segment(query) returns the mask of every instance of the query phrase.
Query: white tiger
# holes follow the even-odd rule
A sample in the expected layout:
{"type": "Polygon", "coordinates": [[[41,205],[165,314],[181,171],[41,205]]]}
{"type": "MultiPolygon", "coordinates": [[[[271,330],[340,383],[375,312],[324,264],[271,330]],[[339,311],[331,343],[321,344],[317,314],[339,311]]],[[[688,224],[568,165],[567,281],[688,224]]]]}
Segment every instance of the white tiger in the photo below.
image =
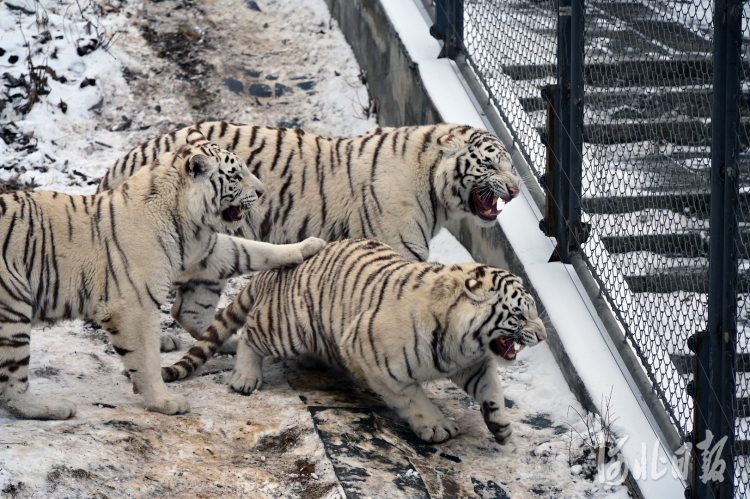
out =
{"type": "Polygon", "coordinates": [[[533,298],[523,289],[521,280],[509,272],[479,264],[449,265],[409,262],[386,245],[372,240],[348,240],[328,244],[317,254],[296,268],[258,273],[206,331],[203,337],[178,363],[161,371],[166,382],[187,376],[209,359],[236,330],[246,326],[238,348],[236,364],[229,383],[233,389],[247,395],[262,385],[262,360],[264,356],[310,358],[343,368],[366,383],[403,416],[420,439],[439,443],[457,434],[457,424],[442,414],[429,400],[419,384],[425,381],[448,377],[478,401],[486,425],[499,443],[506,443],[512,432],[506,413],[495,357],[514,359],[517,345],[533,345],[546,338],[545,327],[539,318],[533,298]]]}
{"type": "MultiPolygon", "coordinates": [[[[511,158],[497,137],[481,129],[452,124],[379,129],[355,138],[328,138],[306,133],[302,130],[231,124],[223,122],[205,122],[197,125],[209,140],[240,155],[268,189],[257,210],[249,211],[243,224],[233,235],[276,243],[294,243],[312,235],[330,241],[348,238],[369,237],[385,242],[409,261],[427,261],[429,241],[448,220],[466,216],[482,226],[492,226],[500,212],[497,202],[507,203],[519,193],[519,180],[513,172],[511,158]]],[[[181,282],[172,311],[176,320],[197,339],[210,324],[224,284],[218,280],[181,282]]],[[[187,130],[183,129],[143,143],[116,162],[103,178],[99,187],[100,192],[117,186],[160,153],[179,147],[185,142],[187,130]]]]}
{"type": "Polygon", "coordinates": [[[141,394],[148,409],[168,414],[188,412],[189,404],[183,396],[170,393],[161,379],[159,349],[159,309],[174,281],[178,279],[222,278],[299,262],[318,251],[325,242],[313,238],[297,244],[280,246],[222,235],[215,232],[235,228],[244,218],[243,212],[256,203],[264,188],[239,157],[205,141],[200,131],[192,130],[187,138],[189,144],[162,156],[114,190],[90,196],[73,196],[50,192],[16,192],[0,196],[0,231],[3,249],[0,264],[0,407],[20,418],[41,419],[64,419],[75,415],[76,407],[72,402],[36,396],[29,389],[30,331],[34,326],[75,317],[93,318],[107,330],[114,349],[121,357],[136,392],[141,394]]]}

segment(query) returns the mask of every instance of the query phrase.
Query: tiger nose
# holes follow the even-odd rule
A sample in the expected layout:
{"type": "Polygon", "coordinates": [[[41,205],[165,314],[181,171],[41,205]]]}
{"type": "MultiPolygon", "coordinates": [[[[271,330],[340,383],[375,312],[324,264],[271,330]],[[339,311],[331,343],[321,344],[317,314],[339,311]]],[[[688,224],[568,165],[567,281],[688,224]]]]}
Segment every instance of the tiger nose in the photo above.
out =
{"type": "Polygon", "coordinates": [[[538,342],[542,342],[546,340],[546,338],[541,336],[537,336],[537,338],[538,342]]]}
{"type": "Polygon", "coordinates": [[[264,193],[264,191],[262,190],[256,190],[256,194],[258,198],[262,197],[264,193]]]}
{"type": "Polygon", "coordinates": [[[520,190],[516,188],[510,187],[508,187],[508,191],[511,197],[514,198],[520,193],[520,190]]]}

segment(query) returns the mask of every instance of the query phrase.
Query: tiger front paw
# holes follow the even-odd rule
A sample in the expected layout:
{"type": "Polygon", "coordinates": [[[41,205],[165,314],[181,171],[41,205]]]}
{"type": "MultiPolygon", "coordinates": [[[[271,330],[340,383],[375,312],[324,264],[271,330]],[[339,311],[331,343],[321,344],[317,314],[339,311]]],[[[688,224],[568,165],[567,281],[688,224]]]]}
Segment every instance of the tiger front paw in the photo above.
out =
{"type": "Polygon", "coordinates": [[[50,420],[66,420],[76,415],[76,405],[72,402],[65,399],[51,399],[39,397],[26,392],[23,396],[6,401],[0,405],[18,418],[25,419],[50,420]]]}
{"type": "Polygon", "coordinates": [[[492,401],[485,401],[482,405],[481,412],[486,425],[498,443],[504,445],[508,443],[512,433],[511,422],[505,413],[497,403],[492,401]]]}
{"type": "Polygon", "coordinates": [[[190,412],[190,406],[187,400],[183,395],[169,393],[159,397],[154,397],[146,401],[146,405],[147,409],[154,412],[158,412],[169,415],[182,414],[190,412]]]}
{"type": "Polygon", "coordinates": [[[171,333],[162,333],[160,336],[160,352],[169,352],[179,350],[181,347],[181,340],[175,335],[171,333]]]}
{"type": "Polygon", "coordinates": [[[327,243],[322,239],[314,237],[310,237],[299,243],[302,256],[305,260],[319,252],[327,243]]]}
{"type": "Polygon", "coordinates": [[[421,439],[427,442],[434,443],[441,443],[457,435],[458,433],[458,426],[453,420],[446,418],[442,418],[431,423],[418,427],[414,429],[415,434],[421,439]]]}
{"type": "Polygon", "coordinates": [[[258,373],[252,373],[236,370],[235,368],[232,372],[229,382],[231,389],[243,395],[249,395],[254,391],[260,388],[262,384],[262,376],[258,373]]]}

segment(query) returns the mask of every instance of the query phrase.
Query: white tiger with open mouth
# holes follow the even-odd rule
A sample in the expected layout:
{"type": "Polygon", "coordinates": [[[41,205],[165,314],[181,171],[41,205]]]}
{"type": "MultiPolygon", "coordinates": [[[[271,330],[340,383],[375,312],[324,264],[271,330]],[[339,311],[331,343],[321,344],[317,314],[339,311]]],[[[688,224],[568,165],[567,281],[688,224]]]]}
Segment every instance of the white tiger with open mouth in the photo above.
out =
{"type": "Polygon", "coordinates": [[[372,240],[346,240],[328,244],[317,254],[296,267],[258,273],[179,362],[161,370],[165,382],[185,378],[205,363],[235,331],[245,327],[237,352],[237,362],[228,384],[236,391],[248,395],[263,385],[262,363],[263,357],[297,358],[307,364],[337,366],[368,385],[404,418],[418,437],[429,442],[441,443],[459,432],[455,421],[444,416],[423,391],[420,383],[448,377],[477,401],[486,425],[498,443],[506,444],[512,433],[511,423],[505,411],[503,390],[498,375],[496,359],[513,360],[516,347],[533,346],[546,339],[546,329],[538,315],[534,298],[523,288],[521,279],[506,271],[476,263],[445,265],[437,263],[409,262],[386,245],[372,240]]]}

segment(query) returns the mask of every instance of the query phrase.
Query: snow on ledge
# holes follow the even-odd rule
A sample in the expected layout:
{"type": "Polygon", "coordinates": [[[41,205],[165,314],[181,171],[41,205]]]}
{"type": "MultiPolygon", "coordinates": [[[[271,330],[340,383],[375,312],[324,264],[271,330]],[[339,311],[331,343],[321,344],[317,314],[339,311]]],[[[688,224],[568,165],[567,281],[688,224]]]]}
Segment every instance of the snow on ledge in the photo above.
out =
{"type": "MultiPolygon", "coordinates": [[[[524,189],[521,196],[505,208],[499,218],[499,222],[540,297],[571,361],[595,403],[611,395],[611,408],[619,419],[616,425],[621,436],[629,436],[621,451],[632,471],[646,456],[647,477],[637,482],[645,499],[657,499],[683,497],[684,485],[658,457],[672,456],[660,442],[646,415],[638,404],[639,395],[635,395],[620,369],[618,360],[605,339],[606,333],[572,266],[546,262],[554,249],[551,240],[536,229],[540,216],[528,192],[524,189]],[[656,462],[654,452],[655,444],[659,447],[656,462]]],[[[420,0],[379,0],[384,8],[413,62],[417,64],[426,89],[445,122],[464,123],[484,129],[488,128],[468,94],[453,62],[448,59],[436,59],[441,47],[438,41],[429,36],[429,27],[425,21],[417,4],[420,0]]]]}

